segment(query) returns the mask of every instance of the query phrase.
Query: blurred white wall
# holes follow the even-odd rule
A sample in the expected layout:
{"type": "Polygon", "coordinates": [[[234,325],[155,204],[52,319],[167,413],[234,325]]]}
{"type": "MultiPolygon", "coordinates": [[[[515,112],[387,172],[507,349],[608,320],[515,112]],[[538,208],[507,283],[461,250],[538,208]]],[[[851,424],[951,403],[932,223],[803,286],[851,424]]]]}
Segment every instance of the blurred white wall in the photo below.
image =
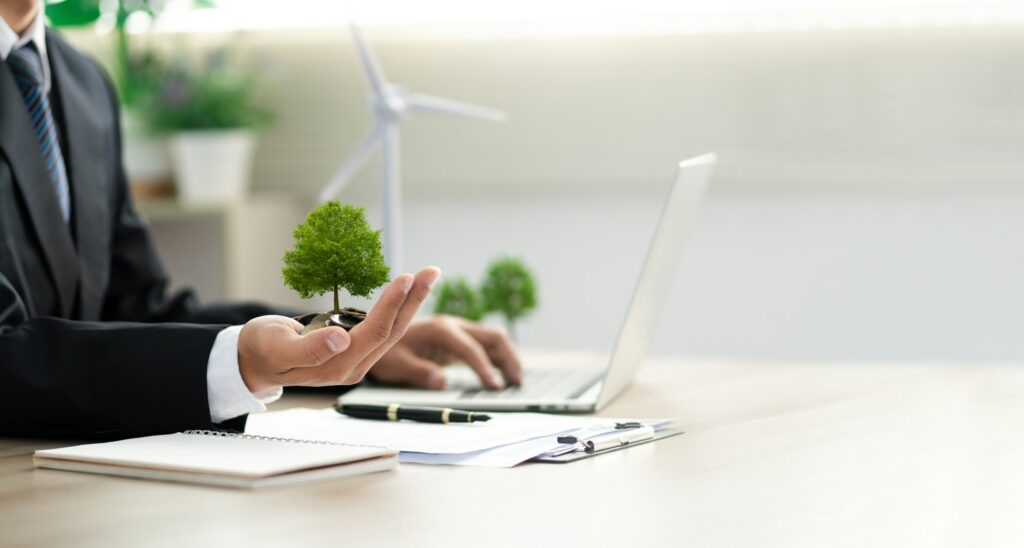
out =
{"type": "MultiPolygon", "coordinates": [[[[503,126],[423,117],[410,120],[405,130],[406,191],[413,194],[447,190],[545,192],[553,187],[622,189],[660,182],[666,169],[681,157],[715,149],[724,157],[720,181],[749,184],[875,185],[910,184],[1017,184],[1024,162],[1017,149],[1024,130],[1024,57],[1024,33],[1019,26],[810,32],[545,39],[446,40],[429,38],[402,40],[401,30],[369,29],[367,33],[391,79],[410,88],[505,107],[512,117],[503,126]]],[[[370,124],[362,82],[346,31],[312,31],[301,39],[285,34],[262,34],[248,39],[281,73],[281,122],[265,138],[258,165],[257,186],[291,185],[310,189],[323,182],[370,124]]],[[[368,172],[356,185],[368,187],[375,178],[368,172]]]]}
{"type": "MultiPolygon", "coordinates": [[[[1019,326],[1024,325],[1024,191],[1022,187],[1024,122],[1024,29],[1017,26],[557,39],[451,40],[405,36],[399,29],[373,28],[366,32],[391,79],[416,90],[503,107],[512,117],[501,125],[422,117],[409,120],[403,131],[407,265],[438,264],[449,273],[479,277],[488,258],[505,252],[520,255],[536,268],[541,282],[541,310],[522,326],[522,343],[532,346],[606,348],[613,337],[657,211],[658,199],[679,159],[707,151],[718,151],[722,163],[655,343],[659,352],[783,358],[1024,358],[1019,326]]],[[[293,189],[300,198],[313,195],[370,125],[364,90],[346,31],[270,32],[234,37],[279,75],[279,120],[261,139],[254,185],[259,190],[293,189]]],[[[376,167],[362,173],[341,198],[370,207],[376,219],[376,167]]],[[[187,280],[192,265],[186,256],[169,261],[187,280]]],[[[224,36],[202,36],[193,43],[224,41],[224,36]]]]}
{"type": "MultiPolygon", "coordinates": [[[[985,193],[925,190],[885,192],[853,189],[822,193],[785,189],[743,192],[720,189],[712,192],[701,214],[654,345],[657,352],[726,356],[823,359],[858,358],[994,359],[1024,357],[1024,339],[1018,335],[1024,322],[1024,248],[1019,239],[1024,221],[1024,196],[1017,191],[985,193]]],[[[541,203],[518,198],[482,207],[477,200],[425,200],[412,207],[408,220],[410,263],[444,262],[447,270],[479,276],[496,246],[528,257],[538,270],[543,308],[522,327],[522,339],[529,344],[555,347],[604,349],[610,346],[635,279],[658,205],[655,196],[618,197],[601,196],[578,199],[556,198],[541,203]]]]}

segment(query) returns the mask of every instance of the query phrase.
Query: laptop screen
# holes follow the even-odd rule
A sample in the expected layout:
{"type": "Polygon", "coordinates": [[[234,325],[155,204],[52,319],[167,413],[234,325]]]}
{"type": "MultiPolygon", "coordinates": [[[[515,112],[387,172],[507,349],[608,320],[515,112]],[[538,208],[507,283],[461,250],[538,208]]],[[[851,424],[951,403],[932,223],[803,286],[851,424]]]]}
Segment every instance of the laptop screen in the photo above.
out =
{"type": "Polygon", "coordinates": [[[696,212],[709,181],[716,159],[715,154],[706,154],[680,162],[676,178],[664,205],[611,357],[596,408],[601,408],[617,396],[629,384],[640,364],[646,359],[651,336],[668,297],[683,251],[683,245],[692,227],[696,212]]]}

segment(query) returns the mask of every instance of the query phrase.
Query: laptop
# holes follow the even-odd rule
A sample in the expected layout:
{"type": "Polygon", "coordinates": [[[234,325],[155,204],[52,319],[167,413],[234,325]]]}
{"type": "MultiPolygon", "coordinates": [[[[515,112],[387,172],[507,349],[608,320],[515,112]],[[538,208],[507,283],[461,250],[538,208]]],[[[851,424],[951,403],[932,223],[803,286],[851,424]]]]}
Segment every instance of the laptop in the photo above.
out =
{"type": "Polygon", "coordinates": [[[532,368],[524,364],[522,386],[495,391],[484,390],[469,368],[456,365],[447,367],[448,382],[444,390],[426,390],[369,385],[361,386],[341,396],[338,403],[351,404],[395,404],[447,407],[470,410],[491,411],[591,412],[600,410],[625,390],[646,358],[650,339],[670,290],[681,256],[684,242],[694,221],[697,209],[708,184],[716,159],[715,154],[706,154],[680,162],[677,174],[664,205],[615,345],[606,366],[601,369],[579,367],[532,368]]]}

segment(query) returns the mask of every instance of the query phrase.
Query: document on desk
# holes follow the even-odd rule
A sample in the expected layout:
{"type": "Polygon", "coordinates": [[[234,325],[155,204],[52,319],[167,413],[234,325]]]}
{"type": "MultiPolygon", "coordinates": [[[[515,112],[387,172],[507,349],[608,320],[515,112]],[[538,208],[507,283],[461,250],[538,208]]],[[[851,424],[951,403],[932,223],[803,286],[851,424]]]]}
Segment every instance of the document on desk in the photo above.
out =
{"type": "MultiPolygon", "coordinates": [[[[383,446],[400,451],[400,462],[501,467],[510,467],[550,451],[559,446],[556,440],[558,435],[614,424],[616,419],[532,413],[493,413],[491,421],[465,424],[432,424],[407,421],[380,421],[356,419],[343,416],[330,409],[297,408],[283,411],[250,415],[245,433],[256,435],[383,446]]],[[[645,422],[660,428],[671,424],[670,419],[645,422]]]]}
{"type": "Polygon", "coordinates": [[[593,418],[525,413],[492,414],[492,419],[487,422],[448,424],[435,424],[406,421],[380,421],[357,419],[343,416],[331,409],[298,408],[283,411],[249,415],[245,433],[251,434],[313,440],[377,445],[408,452],[435,453],[464,453],[482,450],[542,436],[548,436],[584,426],[594,420],[593,418]]]}
{"type": "MultiPolygon", "coordinates": [[[[608,427],[623,419],[587,418],[591,421],[588,425],[562,432],[555,436],[543,436],[518,442],[473,452],[460,454],[442,453],[438,454],[405,452],[400,452],[400,463],[441,464],[494,467],[511,467],[541,456],[572,452],[574,448],[558,442],[558,435],[571,434],[575,436],[596,437],[622,432],[608,427]]],[[[642,422],[656,431],[662,431],[672,425],[673,419],[654,419],[642,422]]]]}

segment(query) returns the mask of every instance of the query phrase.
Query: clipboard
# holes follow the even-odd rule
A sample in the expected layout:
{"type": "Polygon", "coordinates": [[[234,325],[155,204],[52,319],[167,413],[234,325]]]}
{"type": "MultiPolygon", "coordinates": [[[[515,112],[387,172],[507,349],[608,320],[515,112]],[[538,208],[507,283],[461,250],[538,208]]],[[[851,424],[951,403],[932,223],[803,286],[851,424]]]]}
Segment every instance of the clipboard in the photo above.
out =
{"type": "Polygon", "coordinates": [[[656,432],[654,436],[647,439],[626,444],[618,445],[597,451],[589,452],[578,450],[555,456],[541,457],[532,458],[527,462],[556,463],[564,464],[633,447],[676,436],[683,434],[683,430],[667,428],[656,432]]]}

